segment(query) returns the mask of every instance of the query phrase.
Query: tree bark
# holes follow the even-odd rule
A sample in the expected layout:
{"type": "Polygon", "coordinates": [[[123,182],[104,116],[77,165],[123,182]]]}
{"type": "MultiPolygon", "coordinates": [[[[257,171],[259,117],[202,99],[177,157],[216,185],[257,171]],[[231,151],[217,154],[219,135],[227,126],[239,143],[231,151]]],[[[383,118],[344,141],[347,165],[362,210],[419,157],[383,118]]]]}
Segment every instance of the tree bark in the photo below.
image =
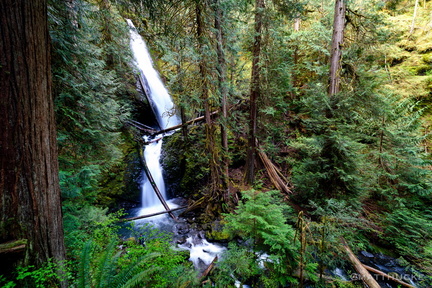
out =
{"type": "Polygon", "coordinates": [[[330,83],[328,92],[330,96],[337,94],[340,90],[340,75],[342,55],[342,50],[344,39],[344,33],[345,21],[346,9],[345,0],[335,0],[335,10],[333,26],[333,31],[331,52],[330,71],[330,83]]]}
{"type": "MultiPolygon", "coordinates": [[[[189,207],[187,206],[182,206],[184,207],[179,207],[159,212],[134,217],[121,219],[119,222],[124,222],[131,221],[135,220],[148,218],[164,214],[169,213],[183,209],[185,209],[189,207]]],[[[177,219],[176,217],[175,219],[177,219]]]]}
{"type": "Polygon", "coordinates": [[[413,17],[410,29],[409,35],[410,35],[414,32],[415,26],[415,22],[417,15],[418,8],[419,4],[419,0],[416,0],[415,3],[414,11],[413,13],[413,17]]]}
{"type": "Polygon", "coordinates": [[[348,257],[353,266],[359,275],[358,275],[361,280],[370,288],[380,288],[380,286],[372,276],[366,269],[359,260],[354,254],[349,247],[345,241],[346,240],[342,240],[344,249],[345,249],[348,255],[348,257]]]}
{"type": "Polygon", "coordinates": [[[39,266],[51,258],[60,261],[65,259],[65,254],[58,170],[56,133],[52,92],[50,45],[47,21],[47,0],[1,0],[0,5],[0,84],[1,88],[0,119],[0,243],[20,239],[27,239],[24,255],[15,256],[0,263],[0,270],[4,273],[19,264],[39,266]]]}
{"type": "Polygon", "coordinates": [[[389,275],[379,270],[364,264],[363,263],[363,267],[367,270],[381,276],[386,279],[389,280],[393,281],[403,286],[410,288],[415,288],[415,286],[414,286],[389,275]]]}
{"type": "Polygon", "coordinates": [[[206,1],[197,1],[196,6],[197,36],[201,59],[199,63],[199,68],[202,80],[201,89],[201,98],[204,104],[205,127],[206,135],[206,149],[209,156],[210,178],[210,194],[212,195],[217,194],[219,183],[219,167],[218,169],[219,162],[215,145],[215,128],[211,118],[209,90],[209,84],[208,79],[209,75],[206,51],[205,48],[205,38],[206,24],[204,20],[205,15],[205,11],[207,7],[206,1]]]}
{"type": "MultiPolygon", "coordinates": [[[[293,90],[291,91],[291,95],[292,99],[294,99],[296,94],[296,89],[299,85],[298,84],[298,72],[299,52],[298,54],[299,49],[298,45],[294,43],[293,60],[294,64],[294,68],[292,72],[292,86],[293,90]]],[[[295,33],[300,31],[301,19],[300,17],[296,17],[294,20],[294,29],[295,33]]]]}
{"type": "Polygon", "coordinates": [[[256,0],[255,5],[255,32],[252,55],[253,54],[252,64],[251,79],[250,106],[249,135],[246,170],[246,179],[249,184],[253,184],[255,177],[255,162],[257,150],[256,145],[257,116],[257,101],[259,98],[261,93],[260,88],[260,60],[262,36],[263,17],[263,13],[265,6],[264,0],[256,0]]]}
{"type": "Polygon", "coordinates": [[[229,195],[229,187],[228,183],[229,177],[229,166],[227,126],[228,114],[228,108],[227,100],[228,92],[226,80],[226,63],[224,47],[223,18],[223,14],[222,10],[220,6],[220,0],[213,0],[213,2],[215,13],[215,23],[216,43],[216,47],[218,59],[217,69],[218,73],[218,88],[220,95],[221,101],[221,105],[222,117],[219,118],[221,123],[220,125],[221,133],[221,144],[223,152],[222,159],[222,180],[223,188],[229,195]]]}

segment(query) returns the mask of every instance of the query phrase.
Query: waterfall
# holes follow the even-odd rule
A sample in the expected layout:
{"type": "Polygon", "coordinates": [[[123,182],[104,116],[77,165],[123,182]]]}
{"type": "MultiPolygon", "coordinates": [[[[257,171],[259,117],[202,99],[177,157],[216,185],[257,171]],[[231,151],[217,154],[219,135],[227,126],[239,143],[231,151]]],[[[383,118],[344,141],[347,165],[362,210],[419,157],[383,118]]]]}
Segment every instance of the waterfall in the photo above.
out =
{"type": "MultiPolygon", "coordinates": [[[[158,72],[154,69],[152,61],[146,45],[143,39],[137,32],[131,20],[127,19],[127,22],[130,27],[131,40],[130,45],[135,60],[135,64],[139,72],[140,80],[147,97],[150,102],[161,129],[165,129],[180,124],[180,119],[175,113],[175,108],[171,98],[167,90],[160,79],[158,72]]],[[[198,270],[202,270],[206,268],[216,256],[223,252],[225,248],[216,244],[209,243],[201,233],[190,233],[189,228],[185,228],[183,233],[179,233],[181,237],[186,237],[183,242],[179,247],[183,249],[189,250],[191,254],[190,259],[198,270]]],[[[166,200],[166,193],[160,160],[163,138],[157,139],[153,139],[145,136],[144,140],[151,143],[146,145],[143,153],[148,169],[162,195],[166,200]]],[[[157,197],[149,180],[145,179],[141,185],[142,199],[142,207],[138,214],[145,215],[163,211],[164,208],[157,197]]],[[[155,226],[165,230],[181,230],[178,226],[189,226],[184,219],[176,223],[169,219],[166,214],[142,220],[146,223],[151,223],[155,226]]],[[[167,201],[171,209],[179,206],[170,201],[167,201]]]]}
{"type": "MultiPolygon", "coordinates": [[[[139,80],[150,103],[160,128],[164,129],[180,124],[179,118],[175,113],[175,107],[173,102],[158,73],[155,69],[148,49],[143,39],[138,33],[131,20],[127,19],[127,22],[130,28],[130,45],[134,58],[134,63],[139,72],[139,80]]],[[[146,142],[150,142],[144,149],[144,157],[150,172],[156,185],[164,198],[166,200],[166,194],[165,185],[162,173],[162,167],[160,163],[160,159],[163,139],[154,140],[148,137],[144,137],[146,142]]],[[[141,185],[142,203],[143,208],[139,214],[142,215],[154,212],[159,212],[164,210],[149,180],[145,179],[141,185]]]]}
{"type": "MultiPolygon", "coordinates": [[[[161,139],[147,145],[144,150],[144,157],[146,161],[149,170],[159,190],[164,198],[166,199],[166,191],[162,173],[162,168],[160,162],[161,151],[162,143],[162,139],[161,139]]],[[[150,181],[144,180],[141,186],[141,193],[142,207],[151,207],[161,205],[160,201],[154,191],[150,181]]]]}
{"type": "Polygon", "coordinates": [[[131,37],[130,44],[135,60],[135,65],[139,70],[141,83],[143,83],[145,92],[154,109],[160,128],[165,129],[179,124],[181,122],[175,112],[175,108],[171,98],[158,73],[153,66],[153,62],[147,47],[143,39],[139,34],[130,19],[127,19],[127,22],[130,27],[130,31],[131,37]]]}

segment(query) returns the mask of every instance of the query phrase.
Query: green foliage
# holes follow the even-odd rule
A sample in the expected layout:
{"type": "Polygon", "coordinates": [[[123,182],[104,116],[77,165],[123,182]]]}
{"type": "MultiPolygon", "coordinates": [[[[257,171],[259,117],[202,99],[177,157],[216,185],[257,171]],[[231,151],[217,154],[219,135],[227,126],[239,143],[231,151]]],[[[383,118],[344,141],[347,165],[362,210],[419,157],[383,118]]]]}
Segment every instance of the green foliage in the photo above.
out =
{"type": "Polygon", "coordinates": [[[197,199],[201,196],[198,192],[206,191],[205,183],[208,178],[210,170],[208,167],[209,155],[206,154],[204,148],[203,127],[192,127],[188,133],[187,139],[185,139],[178,133],[171,136],[164,143],[164,147],[163,148],[165,152],[164,160],[165,169],[170,172],[166,180],[176,185],[178,192],[185,191],[187,192],[184,196],[197,199]]]}
{"type": "MultiPolygon", "coordinates": [[[[336,248],[339,236],[343,236],[359,250],[368,246],[364,235],[374,235],[393,245],[403,255],[424,261],[430,257],[429,199],[432,189],[429,162],[419,146],[427,151],[428,124],[420,121],[423,111],[430,112],[431,70],[429,18],[428,1],[420,6],[414,34],[408,35],[412,14],[412,2],[396,0],[386,1],[349,1],[342,64],[342,93],[328,98],[326,91],[333,2],[312,0],[304,4],[299,1],[267,1],[265,10],[261,60],[258,136],[261,146],[293,181],[295,193],[290,199],[312,211],[315,222],[309,223],[313,240],[322,245],[308,245],[308,254],[316,255],[329,266],[338,265],[339,252],[336,248]],[[362,218],[361,209],[366,202],[387,212],[372,211],[371,216],[378,228],[362,218]],[[291,15],[301,20],[300,31],[293,31],[291,15]],[[415,103],[399,96],[416,99],[415,103]]],[[[204,81],[208,87],[210,108],[219,110],[220,102],[213,8],[210,4],[203,11],[205,40],[196,36],[196,6],[200,1],[93,1],[80,0],[70,2],[50,1],[49,13],[53,51],[53,69],[59,145],[60,181],[64,203],[64,220],[69,257],[76,261],[82,256],[82,273],[80,288],[93,282],[103,286],[123,268],[136,261],[152,275],[146,284],[155,287],[181,286],[191,274],[188,267],[183,266],[184,255],[173,253],[165,240],[144,236],[145,248],[133,242],[125,244],[129,252],[118,255],[115,247],[105,242],[116,234],[115,217],[105,215],[108,210],[91,207],[96,201],[106,207],[122,190],[122,173],[126,168],[122,162],[131,150],[130,137],[124,137],[122,121],[131,117],[135,90],[129,62],[127,28],[120,14],[132,18],[140,31],[150,42],[155,60],[186,120],[203,114],[204,101],[200,96],[204,81]],[[149,262],[138,258],[145,254],[163,270],[149,270],[149,262]],[[200,64],[206,60],[206,79],[201,79],[200,64]],[[167,253],[167,257],[152,257],[153,253],[167,253]],[[91,238],[93,245],[86,244],[91,238]]],[[[290,282],[293,270],[297,267],[297,244],[293,243],[295,230],[286,222],[290,214],[272,192],[261,193],[245,192],[236,214],[226,216],[228,233],[242,239],[246,246],[233,248],[218,265],[216,286],[233,285],[230,268],[239,281],[273,287],[290,282]],[[263,251],[270,255],[263,271],[256,260],[263,251]]],[[[243,164],[247,130],[250,63],[250,48],[253,42],[251,1],[221,0],[227,73],[226,86],[229,92],[230,117],[219,122],[230,129],[230,152],[236,169],[243,164]]],[[[209,156],[206,152],[205,130],[194,125],[184,139],[179,134],[167,147],[170,152],[178,148],[179,162],[170,159],[169,169],[178,166],[177,174],[182,180],[177,186],[197,200],[202,191],[208,191],[209,156]]],[[[309,258],[307,265],[314,272],[314,260],[309,258]]],[[[266,179],[259,179],[261,187],[268,185],[266,179]]]]}
{"type": "Polygon", "coordinates": [[[386,217],[384,221],[386,226],[384,238],[391,243],[394,244],[398,252],[405,257],[414,258],[423,258],[425,248],[429,244],[432,239],[432,211],[428,209],[421,211],[402,207],[390,213],[386,213],[386,217]]]}
{"type": "Polygon", "coordinates": [[[16,278],[12,281],[7,281],[4,276],[0,275],[0,283],[1,287],[6,288],[23,287],[34,288],[57,287],[61,281],[65,281],[66,284],[69,279],[72,279],[72,275],[68,269],[66,262],[60,264],[49,261],[45,263],[39,268],[34,268],[36,267],[32,265],[28,266],[21,266],[17,267],[16,272],[16,278]]]}
{"type": "Polygon", "coordinates": [[[183,251],[174,250],[170,241],[172,236],[148,226],[139,228],[132,228],[132,235],[128,240],[119,241],[117,235],[107,235],[102,239],[96,236],[94,240],[90,239],[82,247],[78,263],[76,266],[77,276],[73,281],[75,287],[185,287],[184,285],[194,286],[197,278],[192,265],[188,260],[188,255],[183,251]]]}
{"type": "Polygon", "coordinates": [[[64,215],[65,243],[67,248],[67,252],[70,259],[78,259],[84,246],[84,244],[91,240],[100,247],[106,244],[106,239],[110,239],[116,235],[119,228],[116,224],[121,214],[121,213],[107,215],[108,208],[103,209],[86,204],[79,208],[74,202],[66,202],[64,205],[64,215]]]}
{"type": "Polygon", "coordinates": [[[234,287],[235,280],[238,280],[241,284],[245,284],[260,276],[262,274],[262,270],[259,266],[257,259],[257,255],[248,248],[244,246],[237,245],[231,242],[227,250],[223,255],[221,260],[217,264],[216,269],[211,278],[217,287],[234,287]]]}
{"type": "Polygon", "coordinates": [[[355,250],[368,250],[368,239],[361,235],[375,231],[370,228],[371,223],[362,217],[360,213],[360,207],[350,201],[331,199],[327,199],[322,203],[318,204],[311,201],[310,205],[313,210],[312,214],[316,221],[310,221],[308,226],[312,245],[308,246],[308,250],[311,255],[317,255],[319,262],[321,273],[326,269],[334,270],[337,267],[342,267],[346,266],[345,253],[341,247],[341,238],[346,239],[355,250]]]}
{"type": "Polygon", "coordinates": [[[121,267],[121,271],[117,272],[119,267],[118,262],[122,254],[121,252],[116,250],[116,241],[111,241],[99,257],[95,257],[92,254],[92,242],[87,242],[82,253],[79,273],[79,277],[76,281],[79,288],[96,287],[141,287],[142,284],[153,271],[159,269],[159,267],[155,267],[152,269],[143,269],[144,264],[159,256],[158,254],[148,254],[136,259],[126,266],[121,267]]]}
{"type": "Polygon", "coordinates": [[[258,256],[264,252],[269,254],[268,258],[265,262],[264,266],[268,268],[269,275],[264,274],[260,281],[266,282],[272,280],[272,285],[284,285],[294,281],[292,274],[297,265],[297,253],[298,247],[294,241],[295,230],[286,222],[290,212],[289,207],[283,203],[278,191],[259,192],[259,191],[250,190],[242,193],[244,202],[239,203],[235,214],[225,214],[224,218],[226,222],[225,228],[227,232],[234,236],[240,237],[246,241],[247,248],[256,253],[256,261],[258,261],[258,256]]]}
{"type": "Polygon", "coordinates": [[[12,281],[7,280],[5,276],[4,275],[0,275],[0,283],[1,287],[6,288],[12,288],[16,287],[16,283],[15,283],[12,281]]]}
{"type": "Polygon", "coordinates": [[[128,265],[132,261],[146,255],[157,254],[161,256],[155,258],[150,262],[144,264],[142,269],[150,269],[153,267],[158,267],[158,270],[153,271],[145,283],[146,287],[181,287],[186,283],[193,285],[197,279],[192,263],[188,261],[189,256],[187,251],[180,251],[175,249],[170,242],[173,235],[158,230],[150,226],[134,227],[131,240],[124,243],[124,247],[128,252],[128,257],[122,258],[119,264],[123,267],[128,265]]]}
{"type": "Polygon", "coordinates": [[[303,121],[310,136],[299,137],[294,144],[299,154],[299,160],[293,168],[293,181],[297,191],[295,197],[297,201],[306,202],[310,200],[323,202],[325,198],[350,198],[360,196],[362,191],[362,179],[359,169],[362,162],[362,155],[358,153],[362,148],[362,144],[357,139],[357,134],[354,128],[354,121],[353,98],[342,95],[337,95],[330,97],[323,93],[321,89],[316,87],[313,94],[303,100],[304,106],[304,112],[308,117],[303,121]]]}
{"type": "Polygon", "coordinates": [[[57,273],[55,271],[55,266],[52,264],[48,264],[48,266],[37,269],[33,266],[21,267],[18,268],[18,273],[17,280],[19,281],[25,279],[29,282],[27,279],[31,279],[30,282],[34,283],[34,287],[41,288],[49,286],[55,286],[56,282],[58,281],[57,277],[57,273]]]}
{"type": "Polygon", "coordinates": [[[99,182],[111,167],[123,160],[126,151],[121,148],[126,139],[122,135],[122,121],[130,117],[132,97],[135,93],[132,71],[128,64],[130,61],[127,25],[111,6],[104,8],[100,0],[101,8],[91,1],[79,0],[69,4],[51,0],[49,8],[50,32],[53,45],[53,77],[59,151],[60,181],[63,197],[69,199],[73,198],[92,203],[97,198],[99,182]]]}

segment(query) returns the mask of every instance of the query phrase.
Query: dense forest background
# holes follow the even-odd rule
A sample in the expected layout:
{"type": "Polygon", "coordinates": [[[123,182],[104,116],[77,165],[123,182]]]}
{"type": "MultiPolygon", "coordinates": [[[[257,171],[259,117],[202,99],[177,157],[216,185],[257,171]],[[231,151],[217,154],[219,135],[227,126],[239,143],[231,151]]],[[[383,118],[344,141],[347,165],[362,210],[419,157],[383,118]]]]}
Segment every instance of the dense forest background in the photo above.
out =
{"type": "Polygon", "coordinates": [[[67,261],[61,273],[53,262],[41,267],[21,266],[15,271],[0,276],[3,287],[56,287],[59,281],[73,287],[191,287],[200,286],[233,287],[235,278],[254,287],[323,287],[362,287],[362,282],[343,282],[325,272],[337,267],[350,267],[344,248],[345,242],[356,252],[363,250],[390,255],[417,277],[419,287],[430,287],[432,271],[431,141],[432,53],[432,2],[424,0],[347,0],[343,21],[343,41],[337,74],[339,85],[337,93],[329,92],[335,10],[335,1],[161,0],[52,0],[47,7],[52,48],[52,73],[59,154],[60,182],[67,261]],[[118,219],[123,216],[121,208],[133,205],[138,200],[140,133],[129,121],[144,122],[150,106],[137,90],[126,19],[131,19],[149,46],[156,65],[177,106],[183,122],[205,115],[205,123],[184,127],[165,142],[165,170],[169,172],[170,194],[187,198],[196,222],[210,240],[229,242],[229,250],[205,279],[198,277],[185,252],[172,250],[169,235],[150,229],[127,240],[118,237],[118,219]],[[264,270],[259,266],[259,258],[253,251],[265,251],[271,259],[264,270]]]}

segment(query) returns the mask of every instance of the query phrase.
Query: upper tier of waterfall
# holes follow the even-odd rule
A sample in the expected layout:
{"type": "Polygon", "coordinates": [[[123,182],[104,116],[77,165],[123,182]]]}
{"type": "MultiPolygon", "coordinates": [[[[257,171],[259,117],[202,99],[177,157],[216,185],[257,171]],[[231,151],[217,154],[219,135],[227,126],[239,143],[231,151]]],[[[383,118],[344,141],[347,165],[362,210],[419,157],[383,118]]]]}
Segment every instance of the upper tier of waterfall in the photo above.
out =
{"type": "Polygon", "coordinates": [[[130,33],[131,37],[130,44],[135,60],[135,64],[138,69],[143,87],[147,96],[152,103],[153,109],[156,115],[160,128],[165,129],[180,124],[180,120],[176,113],[174,104],[169,94],[153,64],[149,51],[143,39],[137,31],[131,20],[127,18],[127,22],[130,27],[130,33]]]}

